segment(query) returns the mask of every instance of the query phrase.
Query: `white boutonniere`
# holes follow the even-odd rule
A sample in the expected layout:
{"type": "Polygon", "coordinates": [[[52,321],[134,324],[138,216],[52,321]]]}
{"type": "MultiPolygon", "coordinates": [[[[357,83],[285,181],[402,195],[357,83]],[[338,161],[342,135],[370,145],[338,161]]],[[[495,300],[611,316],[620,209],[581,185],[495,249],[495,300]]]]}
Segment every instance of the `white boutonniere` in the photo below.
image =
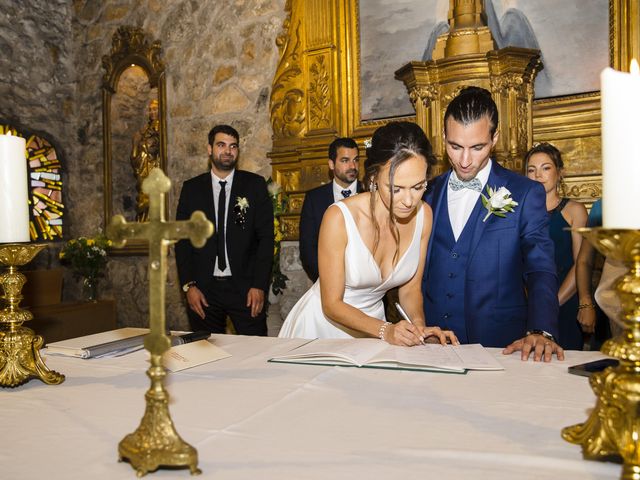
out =
{"type": "Polygon", "coordinates": [[[481,197],[483,205],[487,210],[488,212],[482,221],[485,222],[491,214],[504,218],[506,217],[506,213],[513,212],[518,203],[511,197],[511,193],[507,188],[503,186],[496,190],[487,185],[486,189],[488,194],[488,197],[481,193],[481,197]]]}
{"type": "Polygon", "coordinates": [[[235,206],[243,213],[245,213],[247,208],[249,207],[249,203],[246,197],[236,197],[236,204],[235,206]]]}
{"type": "Polygon", "coordinates": [[[245,197],[236,197],[236,202],[234,207],[235,217],[235,223],[240,226],[244,229],[246,222],[245,214],[250,205],[248,199],[245,197]]]}

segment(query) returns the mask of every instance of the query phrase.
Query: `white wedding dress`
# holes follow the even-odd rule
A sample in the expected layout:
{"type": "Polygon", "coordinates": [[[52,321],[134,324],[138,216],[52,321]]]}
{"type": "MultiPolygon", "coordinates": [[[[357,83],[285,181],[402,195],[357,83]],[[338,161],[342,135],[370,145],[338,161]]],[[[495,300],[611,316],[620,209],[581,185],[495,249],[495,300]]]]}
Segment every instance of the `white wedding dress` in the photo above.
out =
{"type": "MultiPolygon", "coordinates": [[[[402,255],[391,274],[383,280],[377,263],[362,239],[349,209],[341,201],[333,204],[342,210],[347,233],[347,244],[345,252],[345,289],[343,298],[344,302],[359,309],[368,315],[385,321],[384,305],[382,299],[387,291],[404,284],[412,278],[417,271],[420,255],[420,242],[424,218],[424,214],[422,205],[416,217],[415,228],[412,240],[407,250],[402,255]]],[[[278,337],[291,338],[341,338],[362,337],[367,335],[331,321],[323,315],[320,292],[320,280],[318,280],[292,308],[282,327],[278,337]]]]}

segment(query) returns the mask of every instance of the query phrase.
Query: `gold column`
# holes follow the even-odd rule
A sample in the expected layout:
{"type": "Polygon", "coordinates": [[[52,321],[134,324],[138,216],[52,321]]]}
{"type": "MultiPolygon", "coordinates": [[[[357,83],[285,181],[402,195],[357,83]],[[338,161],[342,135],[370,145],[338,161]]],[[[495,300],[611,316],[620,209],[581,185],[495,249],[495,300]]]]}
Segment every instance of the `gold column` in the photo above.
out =
{"type": "Polygon", "coordinates": [[[443,125],[444,113],[448,104],[464,86],[478,86],[491,91],[498,108],[500,120],[499,129],[500,135],[494,154],[500,163],[513,170],[522,170],[522,158],[532,143],[532,118],[533,84],[535,77],[541,67],[539,50],[510,47],[497,50],[487,23],[482,0],[450,0],[449,22],[450,30],[438,38],[432,55],[433,60],[425,62],[411,62],[395,72],[396,79],[404,82],[416,110],[416,121],[425,131],[431,141],[438,160],[434,173],[441,173],[449,167],[444,160],[443,125]]]}

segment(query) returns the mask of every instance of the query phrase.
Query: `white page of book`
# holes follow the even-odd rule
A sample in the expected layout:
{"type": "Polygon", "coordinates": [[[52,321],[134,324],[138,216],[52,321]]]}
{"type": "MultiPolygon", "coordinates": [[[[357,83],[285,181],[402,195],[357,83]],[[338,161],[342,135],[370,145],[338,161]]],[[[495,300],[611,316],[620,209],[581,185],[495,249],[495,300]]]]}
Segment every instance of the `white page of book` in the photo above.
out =
{"type": "Polygon", "coordinates": [[[350,363],[360,366],[366,363],[370,359],[388,347],[386,343],[376,339],[355,339],[351,340],[339,339],[317,339],[306,344],[292,351],[285,355],[278,357],[279,360],[284,359],[300,359],[312,357],[316,360],[320,360],[324,358],[335,360],[341,358],[350,363]]]}
{"type": "Polygon", "coordinates": [[[466,344],[453,347],[460,358],[467,369],[480,370],[502,370],[504,369],[497,359],[490,354],[481,344],[466,344]]]}
{"type": "Polygon", "coordinates": [[[463,363],[451,346],[447,345],[433,344],[427,344],[410,347],[394,346],[390,346],[384,351],[372,358],[368,363],[391,361],[407,365],[430,366],[459,370],[464,370],[463,363]]]}

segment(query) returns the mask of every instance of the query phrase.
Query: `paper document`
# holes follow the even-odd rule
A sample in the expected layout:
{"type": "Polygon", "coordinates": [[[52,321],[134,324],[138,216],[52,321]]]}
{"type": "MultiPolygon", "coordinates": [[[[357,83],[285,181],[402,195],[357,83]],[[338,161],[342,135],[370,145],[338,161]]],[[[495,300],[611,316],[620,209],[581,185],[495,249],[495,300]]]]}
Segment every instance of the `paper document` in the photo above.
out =
{"type": "Polygon", "coordinates": [[[468,370],[504,370],[500,364],[482,345],[476,344],[454,346],[450,345],[430,344],[409,347],[393,346],[376,339],[318,339],[309,342],[293,350],[287,354],[272,358],[270,362],[347,366],[409,370],[438,371],[456,373],[464,373],[468,370]]]}
{"type": "Polygon", "coordinates": [[[138,328],[129,327],[51,343],[46,344],[48,354],[53,354],[69,356],[81,358],[90,358],[125,350],[130,350],[143,345],[145,336],[149,333],[149,329],[143,328],[138,328]]]}
{"type": "Polygon", "coordinates": [[[219,347],[215,346],[207,340],[201,340],[194,342],[172,347],[163,355],[163,363],[166,368],[173,372],[183,370],[225,358],[231,357],[231,355],[219,347]]]}

